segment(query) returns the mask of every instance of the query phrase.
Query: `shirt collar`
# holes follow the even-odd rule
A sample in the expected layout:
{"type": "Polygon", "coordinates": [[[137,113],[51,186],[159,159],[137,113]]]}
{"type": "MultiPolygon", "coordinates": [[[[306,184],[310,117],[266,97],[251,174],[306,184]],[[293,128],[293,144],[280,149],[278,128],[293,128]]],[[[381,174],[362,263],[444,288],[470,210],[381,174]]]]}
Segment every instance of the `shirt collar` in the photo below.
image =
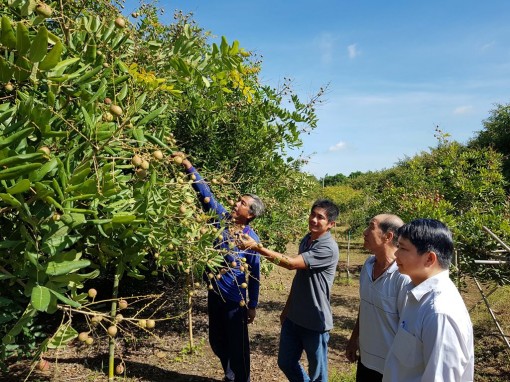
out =
{"type": "MultiPolygon", "coordinates": [[[[398,270],[398,267],[395,260],[393,260],[393,261],[383,273],[387,273],[390,274],[398,270]]],[[[375,255],[372,255],[371,258],[371,265],[374,266],[376,261],[375,255]]]]}
{"type": "Polygon", "coordinates": [[[410,290],[410,292],[414,297],[418,301],[420,301],[422,297],[426,294],[431,291],[438,290],[438,286],[445,280],[449,278],[449,270],[445,270],[429,278],[421,283],[417,286],[410,290]]]}
{"type": "Polygon", "coordinates": [[[328,231],[322,235],[317,239],[311,241],[311,233],[309,232],[304,236],[301,242],[300,246],[303,250],[309,248],[315,243],[330,239],[328,238],[331,238],[331,233],[332,232],[328,231]]]}
{"type": "MultiPolygon", "coordinates": [[[[312,241],[315,241],[313,242],[323,241],[328,239],[331,238],[331,232],[329,231],[327,231],[317,239],[312,241]]],[[[311,238],[311,234],[310,231],[307,235],[307,239],[309,239],[311,238]]]]}

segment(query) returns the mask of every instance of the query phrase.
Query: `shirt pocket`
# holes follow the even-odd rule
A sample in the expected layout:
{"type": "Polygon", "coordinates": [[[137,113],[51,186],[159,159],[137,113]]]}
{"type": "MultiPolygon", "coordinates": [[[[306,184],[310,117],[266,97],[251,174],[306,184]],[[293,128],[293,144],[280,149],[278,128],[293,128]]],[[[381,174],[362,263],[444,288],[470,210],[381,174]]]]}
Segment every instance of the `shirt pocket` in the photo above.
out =
{"type": "Polygon", "coordinates": [[[398,320],[397,301],[396,296],[389,296],[382,291],[376,290],[373,292],[378,294],[374,298],[374,304],[378,310],[382,311],[386,315],[390,316],[394,319],[398,320]]]}
{"type": "Polygon", "coordinates": [[[393,352],[401,364],[408,368],[415,368],[420,367],[423,363],[422,341],[421,341],[416,337],[403,328],[399,328],[395,337],[394,341],[393,352]]]}

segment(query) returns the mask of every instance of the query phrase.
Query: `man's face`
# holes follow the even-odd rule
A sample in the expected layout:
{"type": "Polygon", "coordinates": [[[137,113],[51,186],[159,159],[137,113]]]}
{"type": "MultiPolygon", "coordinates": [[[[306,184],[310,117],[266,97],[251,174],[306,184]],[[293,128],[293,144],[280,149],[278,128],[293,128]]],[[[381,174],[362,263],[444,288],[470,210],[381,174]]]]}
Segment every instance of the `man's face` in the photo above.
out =
{"type": "Polygon", "coordinates": [[[386,237],[379,225],[380,223],[380,218],[377,216],[370,220],[369,224],[363,233],[364,241],[364,247],[371,252],[373,252],[380,248],[384,245],[386,237]]]}
{"type": "Polygon", "coordinates": [[[395,253],[396,259],[396,263],[401,274],[409,275],[415,284],[423,281],[423,273],[428,256],[425,254],[420,255],[414,245],[407,239],[400,237],[398,241],[398,248],[395,253]]]}
{"type": "Polygon", "coordinates": [[[231,214],[234,221],[241,224],[245,224],[254,217],[250,210],[251,205],[254,199],[249,196],[245,195],[238,200],[233,209],[231,214]]]}
{"type": "Polygon", "coordinates": [[[309,230],[313,237],[317,238],[326,233],[329,229],[333,227],[335,223],[328,221],[326,210],[323,208],[317,207],[312,210],[309,216],[309,221],[308,219],[309,226],[309,230]]]}

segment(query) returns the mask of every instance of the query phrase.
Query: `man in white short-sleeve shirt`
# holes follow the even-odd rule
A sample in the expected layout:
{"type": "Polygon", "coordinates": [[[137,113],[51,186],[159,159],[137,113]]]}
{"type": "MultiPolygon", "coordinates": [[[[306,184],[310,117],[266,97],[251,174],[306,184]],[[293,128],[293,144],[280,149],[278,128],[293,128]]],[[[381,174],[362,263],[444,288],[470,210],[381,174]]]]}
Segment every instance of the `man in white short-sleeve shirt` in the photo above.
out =
{"type": "Polygon", "coordinates": [[[346,357],[351,362],[358,360],[356,375],[356,382],[369,381],[373,382],[382,381],[384,367],[386,356],[398,329],[399,318],[405,302],[406,294],[405,286],[410,283],[410,278],[400,273],[395,262],[395,253],[397,249],[398,240],[397,231],[404,223],[398,216],[390,214],[379,214],[371,219],[363,233],[365,249],[369,250],[373,255],[366,260],[361,270],[360,277],[360,302],[357,320],[346,348],[346,357]]]}
{"type": "Polygon", "coordinates": [[[453,243],[451,231],[441,222],[431,219],[417,219],[399,228],[399,248],[396,253],[396,263],[401,273],[409,275],[413,284],[408,285],[407,301],[401,316],[398,330],[387,357],[383,374],[383,382],[445,381],[472,382],[474,377],[474,353],[472,324],[467,309],[456,287],[450,279],[448,270],[453,252],[453,243]]]}

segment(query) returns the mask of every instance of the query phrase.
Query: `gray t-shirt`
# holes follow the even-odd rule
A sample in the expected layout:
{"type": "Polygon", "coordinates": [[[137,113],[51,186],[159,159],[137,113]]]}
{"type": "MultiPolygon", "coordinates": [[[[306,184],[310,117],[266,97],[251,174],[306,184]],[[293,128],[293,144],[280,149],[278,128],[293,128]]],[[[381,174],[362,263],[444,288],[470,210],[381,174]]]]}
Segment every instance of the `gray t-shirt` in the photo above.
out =
{"type": "Polygon", "coordinates": [[[336,242],[329,231],[317,239],[309,243],[310,234],[305,235],[300,244],[299,251],[308,267],[307,269],[297,270],[292,285],[290,295],[287,318],[298,325],[311,330],[322,332],[331,330],[333,327],[333,321],[330,303],[331,291],[336,271],[339,255],[339,250],[336,242]]]}

